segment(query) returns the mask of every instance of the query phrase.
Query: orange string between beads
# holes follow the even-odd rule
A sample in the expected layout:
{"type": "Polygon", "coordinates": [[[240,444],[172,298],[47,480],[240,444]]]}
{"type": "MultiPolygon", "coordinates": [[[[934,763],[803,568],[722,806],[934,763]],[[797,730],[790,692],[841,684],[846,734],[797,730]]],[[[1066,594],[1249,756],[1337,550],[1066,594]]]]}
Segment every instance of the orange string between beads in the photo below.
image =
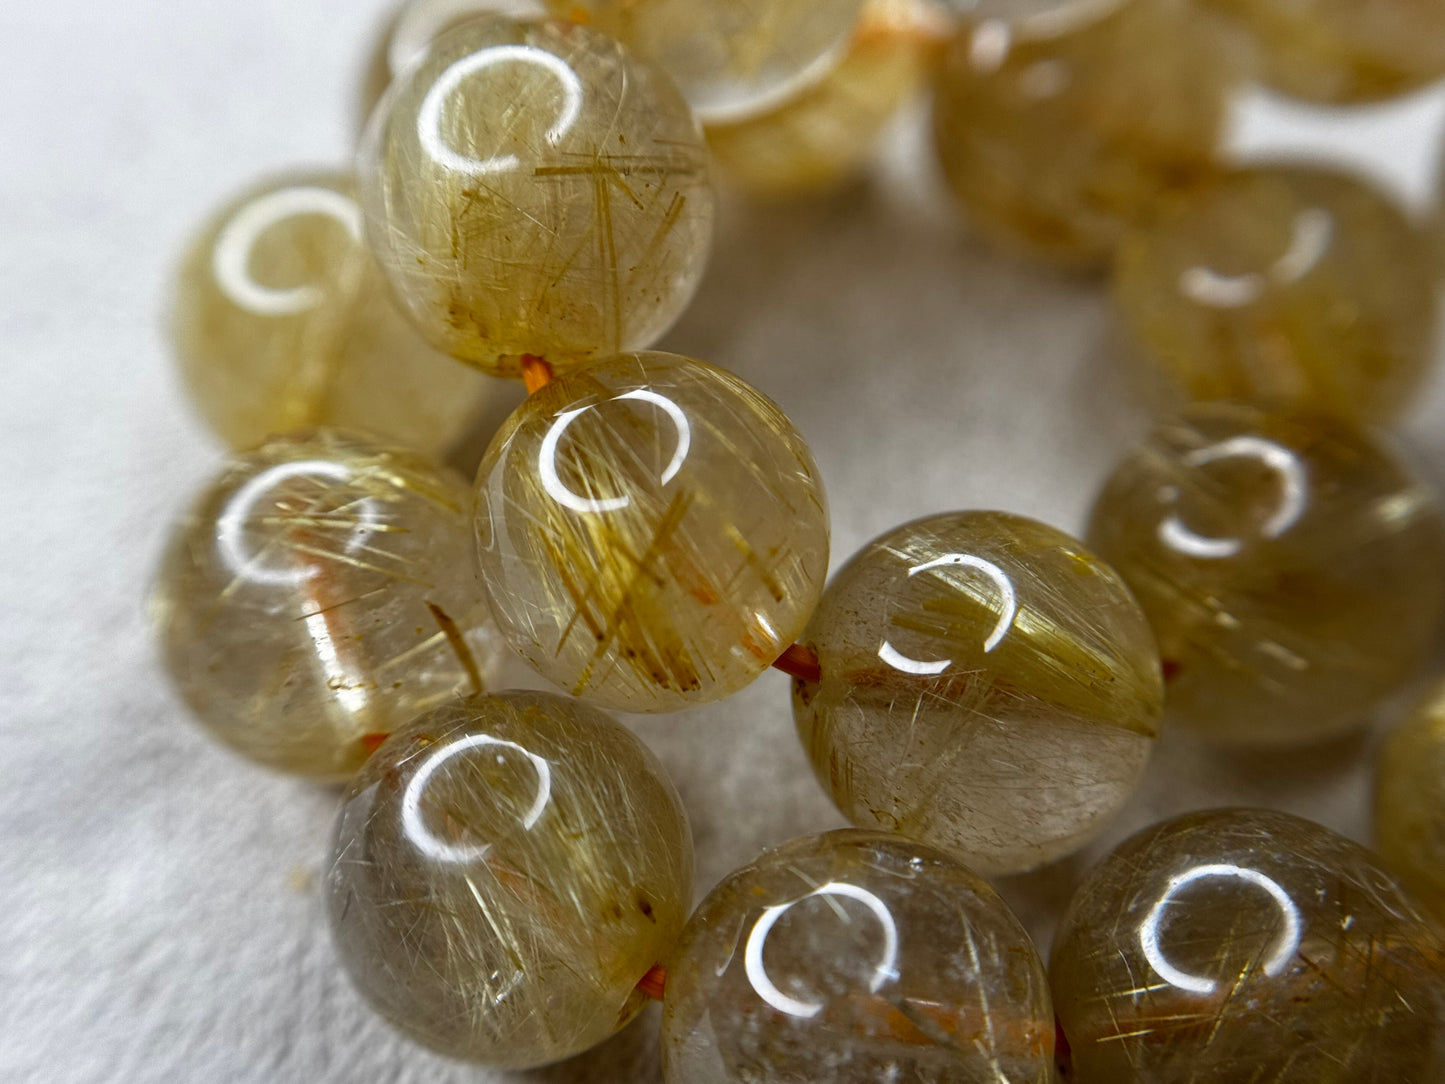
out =
{"type": "Polygon", "coordinates": [[[521,360],[522,378],[529,394],[533,394],[552,381],[555,374],[552,366],[544,359],[535,355],[523,354],[521,360]]]}
{"type": "Polygon", "coordinates": [[[660,965],[654,965],[637,984],[637,989],[651,999],[658,1001],[663,1001],[667,974],[666,969],[660,965]]]}
{"type": "Polygon", "coordinates": [[[793,643],[772,663],[773,667],[805,683],[816,684],[821,680],[820,664],[816,652],[810,648],[793,643]]]}

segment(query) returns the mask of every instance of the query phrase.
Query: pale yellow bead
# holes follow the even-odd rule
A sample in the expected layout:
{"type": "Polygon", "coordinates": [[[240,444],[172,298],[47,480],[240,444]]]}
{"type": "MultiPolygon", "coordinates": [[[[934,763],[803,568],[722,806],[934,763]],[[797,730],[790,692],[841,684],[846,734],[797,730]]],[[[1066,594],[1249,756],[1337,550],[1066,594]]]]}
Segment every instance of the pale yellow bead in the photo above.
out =
{"type": "Polygon", "coordinates": [[[754,680],[800,635],[822,589],[828,561],[828,526],[822,486],[808,447],[778,407],[733,375],[688,358],[655,353],[618,356],[558,378],[529,397],[498,433],[479,467],[477,529],[480,566],[503,635],[540,673],[569,692],[604,705],[635,712],[669,711],[727,696],[754,680]]]}
{"type": "Polygon", "coordinates": [[[1050,967],[1053,1000],[1073,1063],[1067,1079],[1078,1084],[1417,1084],[1445,1080],[1445,942],[1372,853],[1354,842],[1301,818],[1274,811],[1235,809],[1190,814],[1147,829],[1124,843],[1091,872],[1076,894],[1055,937],[1050,967]]]}
{"type": "Polygon", "coordinates": [[[1427,375],[1433,352],[1437,310],[1433,255],[1429,239],[1385,196],[1346,175],[1299,167],[1236,172],[1165,200],[1120,244],[1114,289],[1119,309],[1138,342],[1146,381],[1170,407],[1184,400],[1249,399],[1369,421],[1387,419],[1409,403],[1427,375]]]}
{"type": "Polygon", "coordinates": [[[1052,1084],[1055,1025],[1043,965],[1022,926],[987,883],[947,853],[893,836],[848,830],[790,841],[730,875],[711,892],[689,921],[667,976],[662,1033],[663,1070],[668,1084],[902,1084],[1052,1084]]]}
{"type": "Polygon", "coordinates": [[[258,184],[211,218],[191,243],[178,274],[172,306],[172,337],[180,368],[195,405],[212,428],[233,447],[251,447],[274,433],[324,424],[363,430],[430,452],[440,452],[461,435],[489,392],[486,379],[431,348],[396,309],[362,237],[362,216],[350,174],[324,172],[286,174],[258,184]]]}
{"type": "Polygon", "coordinates": [[[153,600],[155,625],[165,663],[176,687],[206,730],[239,753],[271,767],[320,779],[349,777],[386,733],[415,714],[485,680],[500,659],[500,646],[472,570],[470,527],[471,496],[463,479],[407,452],[387,450],[359,437],[325,430],[271,440],[228,463],[175,528],[161,567],[153,600]]]}
{"type": "Polygon", "coordinates": [[[359,166],[370,239],[398,297],[421,330],[443,350],[496,374],[517,375],[522,355],[540,355],[559,368],[651,343],[667,329],[687,304],[705,268],[714,211],[705,144],[685,102],[664,75],[597,31],[561,22],[524,22],[494,18],[465,23],[436,39],[424,59],[396,82],[371,123],[359,166]]]}
{"type": "Polygon", "coordinates": [[[1184,0],[1132,0],[1087,19],[1027,23],[1011,28],[995,18],[965,24],[947,51],[935,85],[934,138],[945,178],[967,212],[971,224],[997,243],[1071,267],[1097,267],[1107,262],[1123,230],[1161,191],[1197,179],[1213,167],[1229,94],[1236,82],[1234,57],[1214,22],[1184,0]]]}
{"type": "Polygon", "coordinates": [[[1391,736],[1381,755],[1378,771],[1374,829],[1380,852],[1395,873],[1422,903],[1430,907],[1441,921],[1445,921],[1445,687],[1436,689],[1391,736]]]}
{"type": "Polygon", "coordinates": [[[325,893],[336,950],[359,992],[386,1020],[415,1040],[450,1056],[513,1069],[534,1066],[577,1055],[622,1028],[648,1000],[637,985],[654,965],[666,962],[686,919],[691,897],[692,845],[684,809],[657,759],[629,731],[597,710],[551,694],[515,692],[455,701],[409,723],[378,750],[347,791],[337,823],[325,893]]]}
{"type": "Polygon", "coordinates": [[[1135,789],[1153,747],[1164,700],[1158,656],[1147,620],[1116,573],[1067,535],[1035,521],[999,513],[975,512],[934,516],[899,527],[869,544],[834,576],[802,640],[819,656],[820,682],[795,682],[794,709],[798,730],[816,773],[845,816],[860,827],[882,828],[950,850],[982,873],[1012,873],[1031,868],[1075,850],[1103,826],[1135,789]]]}

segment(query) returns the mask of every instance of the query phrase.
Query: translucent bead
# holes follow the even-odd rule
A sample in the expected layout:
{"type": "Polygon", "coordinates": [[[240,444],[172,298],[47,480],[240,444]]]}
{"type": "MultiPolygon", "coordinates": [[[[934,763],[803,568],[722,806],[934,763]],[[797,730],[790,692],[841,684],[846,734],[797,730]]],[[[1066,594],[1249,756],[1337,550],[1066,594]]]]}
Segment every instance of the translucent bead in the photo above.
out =
{"type": "Polygon", "coordinates": [[[504,636],[542,675],[578,696],[626,711],[656,713],[723,698],[751,682],[799,636],[820,594],[828,563],[828,527],[822,484],[806,444],[777,406],[731,374],[685,357],[650,353],[616,356],[555,380],[525,400],[494,439],[480,466],[477,529],[481,571],[504,636]]]}
{"type": "Polygon", "coordinates": [[[1393,733],[1380,756],[1375,813],[1375,830],[1379,851],[1407,887],[1445,922],[1445,687],[1439,688],[1393,733]]]}
{"type": "Polygon", "coordinates": [[[399,79],[372,121],[361,157],[361,174],[370,238],[398,296],[424,334],[445,351],[497,374],[518,375],[523,354],[543,356],[557,367],[648,345],[664,332],[686,306],[704,269],[714,216],[705,143],[685,103],[666,77],[594,30],[559,22],[520,22],[496,18],[465,23],[436,39],[425,59],[399,79]]]}
{"type": "Polygon", "coordinates": [[[946,53],[936,84],[933,137],[945,177],[977,228],[999,243],[1072,267],[1098,266],[1107,261],[1124,227],[1162,190],[1196,179],[1211,168],[1236,72],[1228,51],[1213,22],[1185,0],[1133,0],[1089,21],[1035,22],[1012,28],[993,18],[964,25],[946,53]]]}
{"type": "Polygon", "coordinates": [[[1035,521],[999,513],[977,512],[935,516],[902,526],[872,542],[835,575],[802,639],[819,656],[820,682],[795,682],[794,713],[801,739],[822,784],[848,818],[860,827],[879,827],[949,849],[985,874],[1017,872],[1048,862],[1081,846],[1131,795],[1152,750],[1163,703],[1158,657],[1146,619],[1117,575],[1070,537],[1035,521]]]}
{"type": "Polygon", "coordinates": [[[351,785],[339,814],[325,890],[334,943],[357,989],[386,1020],[415,1040],[450,1056],[513,1069],[534,1066],[576,1055],[621,1029],[647,1001],[637,983],[670,953],[686,919],[691,895],[692,847],[684,809],[654,756],[629,731],[595,709],[546,693],[515,692],[451,702],[403,727],[380,748],[351,785]]]}
{"type": "Polygon", "coordinates": [[[1076,1084],[1322,1084],[1398,1084],[1445,1080],[1445,944],[1368,850],[1309,821],[1273,811],[1219,810],[1188,815],[1145,830],[1127,841],[1094,870],[1079,888],[1055,937],[1050,970],[1055,1007],[1070,1048],[1076,1084]]]}
{"type": "Polygon", "coordinates": [[[184,699],[209,733],[249,758],[275,768],[324,779],[349,778],[384,734],[416,713],[483,681],[499,659],[500,646],[472,570],[469,524],[471,496],[463,480],[406,452],[387,450],[359,437],[323,430],[274,440],[229,462],[174,529],[152,598],[155,624],[166,667],[184,699]]]}
{"type": "Polygon", "coordinates": [[[483,400],[486,379],[429,347],[388,299],[385,284],[362,240],[362,216],[351,177],[335,172],[281,176],[261,183],[213,216],[192,243],[177,278],[172,315],[172,338],[182,374],[195,403],[210,426],[233,447],[251,447],[272,434],[323,424],[357,428],[431,452],[439,452],[459,436],[483,400]]]}
{"type": "Polygon", "coordinates": [[[933,44],[929,10],[921,0],[869,0],[859,27],[842,59],[822,80],[767,112],[734,122],[709,125],[706,134],[720,174],[742,187],[765,196],[787,196],[825,189],[849,179],[870,156],[885,125],[922,84],[933,44]]]}
{"type": "Polygon", "coordinates": [[[944,852],[894,837],[848,830],[791,841],[729,876],[707,897],[689,922],[667,977],[662,1036],[664,1075],[670,1084],[872,1084],[888,1082],[1049,1084],[1052,1080],[1055,1028],[1044,969],[1024,929],[987,883],[944,852]]]}
{"type": "Polygon", "coordinates": [[[1148,355],[1146,362],[1170,400],[1254,399],[1364,420],[1386,419],[1408,402],[1427,373],[1434,345],[1436,298],[1433,255],[1429,242],[1386,197],[1348,176],[1303,167],[1244,171],[1162,202],[1146,223],[1124,239],[1117,254],[1115,292],[1124,317],[1148,355]]]}
{"type": "Polygon", "coordinates": [[[1445,605],[1445,527],[1433,493],[1381,439],[1338,421],[1267,415],[1250,406],[1211,404],[1193,407],[1177,420],[1161,425],[1120,463],[1093,508],[1088,537],[1093,548],[1120,571],[1151,621],[1163,657],[1169,717],[1219,740],[1252,745],[1290,745],[1325,739],[1367,722],[1372,711],[1416,671],[1435,647],[1445,605]]]}
{"type": "Polygon", "coordinates": [[[846,48],[865,0],[683,0],[548,0],[551,8],[584,20],[622,40],[635,52],[659,65],[674,80],[698,116],[707,123],[731,120],[775,106],[826,74],[846,48]]]}

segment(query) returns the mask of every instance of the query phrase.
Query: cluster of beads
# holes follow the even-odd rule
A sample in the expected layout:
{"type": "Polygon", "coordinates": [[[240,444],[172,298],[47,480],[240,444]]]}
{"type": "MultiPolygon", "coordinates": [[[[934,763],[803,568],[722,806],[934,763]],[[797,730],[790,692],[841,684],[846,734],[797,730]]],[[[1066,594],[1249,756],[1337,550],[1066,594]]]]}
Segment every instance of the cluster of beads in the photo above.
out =
{"type": "MultiPolygon", "coordinates": [[[[1445,1071],[1445,940],[1375,856],[1318,826],[1270,811],[1215,811],[1157,825],[1123,844],[1080,888],[1057,936],[1050,970],[983,876],[1022,872],[1079,850],[1135,792],[1165,717],[1232,744],[1304,745],[1359,727],[1431,658],[1445,617],[1445,519],[1425,484],[1369,422],[1394,415],[1423,378],[1435,313],[1428,246],[1392,206],[1355,182],[1316,170],[1223,171],[1215,151],[1229,90],[1253,74],[1320,98],[1357,100],[1445,72],[1445,55],[1389,21],[1396,2],[1305,5],[1288,18],[1258,4],[1176,0],[1061,5],[1025,16],[987,2],[939,39],[946,20],[890,0],[767,0],[761,14],[721,0],[559,0],[522,16],[493,4],[420,0],[401,11],[379,56],[358,176],[292,176],[266,184],[224,210],[194,243],[176,299],[177,352],[205,413],[238,453],[175,531],[154,604],[167,667],[191,709],[219,739],[264,765],[347,781],[325,892],[337,951],[360,993],[397,1028],[442,1053],[510,1069],[545,1064],[592,1048],[661,996],[664,1070],[672,1083],[1050,1080],[1063,1059],[1079,1081],[1432,1081],[1445,1071]],[[702,361],[651,351],[700,283],[713,227],[712,155],[767,164],[733,173],[772,193],[835,180],[851,170],[930,60],[936,60],[934,130],[946,179],[986,233],[1073,266],[1116,260],[1116,296],[1170,403],[1203,401],[1164,422],[1121,462],[1097,501],[1085,544],[1035,520],[990,511],[936,515],[897,527],[863,548],[825,587],[830,535],[822,481],[805,441],[780,409],[752,386],[702,361]],[[691,916],[693,848],[681,800],[646,747],[598,708],[661,713],[731,696],[773,665],[793,675],[796,728],[821,783],[856,829],[791,842],[726,878],[691,916]],[[477,371],[525,380],[529,394],[486,448],[473,486],[406,448],[444,449],[490,394],[477,371]],[[504,645],[564,693],[489,692],[504,645]]],[[[1381,765],[1381,845],[1401,876],[1431,905],[1445,897],[1440,701],[1401,731],[1381,765]]]]}

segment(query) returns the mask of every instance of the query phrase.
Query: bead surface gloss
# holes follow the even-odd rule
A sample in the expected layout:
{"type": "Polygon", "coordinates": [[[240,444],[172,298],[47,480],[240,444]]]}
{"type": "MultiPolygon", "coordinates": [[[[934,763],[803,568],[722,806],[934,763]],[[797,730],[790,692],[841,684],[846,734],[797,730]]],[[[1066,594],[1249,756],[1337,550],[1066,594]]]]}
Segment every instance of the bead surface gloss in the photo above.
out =
{"type": "Polygon", "coordinates": [[[1428,241],[1383,194],[1345,175],[1314,169],[1289,167],[1242,171],[1167,199],[1121,242],[1116,263],[1115,295],[1126,323],[1147,355],[1143,362],[1174,406],[1182,400],[1234,399],[1262,401],[1368,421],[1387,419],[1409,402],[1427,374],[1434,347],[1436,304],[1433,253],[1428,241]]]}
{"type": "Polygon", "coordinates": [[[1162,708],[1162,688],[1157,651],[1145,617],[1115,572],[1062,532],[1023,517],[973,511],[934,516],[895,529],[871,543],[835,575],[802,639],[819,655],[820,682],[794,682],[794,718],[816,774],[844,814],[859,827],[881,828],[951,850],[984,874],[1020,872],[1080,847],[1130,797],[1152,751],[1162,708]]]}
{"type": "Polygon", "coordinates": [[[396,308],[362,236],[362,215],[351,176],[338,172],[292,173],[259,183],[211,217],[191,243],[177,277],[171,315],[172,342],[187,389],[206,422],[232,447],[249,448],[274,434],[325,424],[363,430],[429,452],[439,452],[458,438],[486,395],[486,379],[431,348],[396,308]]]}
{"type": "Polygon", "coordinates": [[[1445,923],[1445,687],[1438,687],[1390,737],[1382,752],[1378,768],[1375,814],[1375,836],[1379,851],[1391,869],[1424,905],[1431,908],[1438,919],[1445,923]]]}
{"type": "Polygon", "coordinates": [[[335,948],[359,992],[382,1016],[410,1037],[447,1055],[515,1069],[552,1062],[584,1051],[623,1027],[648,1000],[636,985],[653,966],[666,960],[685,921],[691,893],[692,853],[688,826],[680,801],[655,758],[633,734],[597,710],[552,694],[517,692],[454,701],[408,724],[381,747],[354,781],[340,810],[325,889],[335,948]]]}
{"type": "Polygon", "coordinates": [[[1309,821],[1274,811],[1218,810],[1191,814],[1145,830],[1124,843],[1089,875],[1074,897],[1055,939],[1050,970],[1055,1007],[1070,1048],[1075,1084],[1399,1084],[1445,1080],[1445,950],[1439,935],[1367,849],[1309,821]]]}
{"type": "Polygon", "coordinates": [[[1165,666],[1168,716],[1216,739],[1249,745],[1289,745],[1321,740],[1366,723],[1374,709],[1413,675],[1437,644],[1445,602],[1445,528],[1434,494],[1379,436],[1329,419],[1282,416],[1239,405],[1203,404],[1160,426],[1119,464],[1094,506],[1087,536],[1093,549],[1117,568],[1150,618],[1165,666]]]}
{"type": "Polygon", "coordinates": [[[541,355],[558,368],[650,344],[672,324],[689,300],[702,274],[710,243],[713,209],[705,143],[684,101],[664,75],[595,30],[558,21],[531,22],[492,18],[468,22],[437,37],[423,60],[398,79],[369,126],[360,167],[368,234],[397,295],[419,328],[444,351],[499,375],[518,376],[523,355],[541,355]]]}
{"type": "Polygon", "coordinates": [[[156,630],[166,667],[178,690],[204,727],[231,748],[267,766],[327,780],[350,777],[382,736],[414,715],[487,678],[502,650],[472,570],[469,527],[471,496],[464,480],[408,452],[394,451],[331,429],[272,441],[229,462],[175,528],[161,566],[152,602],[156,630]]]}
{"type": "Polygon", "coordinates": [[[986,882],[944,852],[893,836],[847,830],[791,841],[729,876],[711,892],[689,921],[667,979],[662,1040],[665,1079],[671,1084],[873,1084],[880,1081],[956,1084],[1006,1080],[1016,1084],[1046,1084],[1053,1080],[1054,1022],[1043,965],[1022,926],[986,882]]]}
{"type": "Polygon", "coordinates": [[[621,355],[557,378],[527,398],[494,438],[478,471],[477,538],[481,572],[505,639],[544,676],[574,695],[633,713],[667,711],[727,696],[754,680],[801,632],[822,589],[828,562],[828,524],[822,485],[806,443],[778,408],[754,389],[722,370],[673,354],[621,355]]]}

